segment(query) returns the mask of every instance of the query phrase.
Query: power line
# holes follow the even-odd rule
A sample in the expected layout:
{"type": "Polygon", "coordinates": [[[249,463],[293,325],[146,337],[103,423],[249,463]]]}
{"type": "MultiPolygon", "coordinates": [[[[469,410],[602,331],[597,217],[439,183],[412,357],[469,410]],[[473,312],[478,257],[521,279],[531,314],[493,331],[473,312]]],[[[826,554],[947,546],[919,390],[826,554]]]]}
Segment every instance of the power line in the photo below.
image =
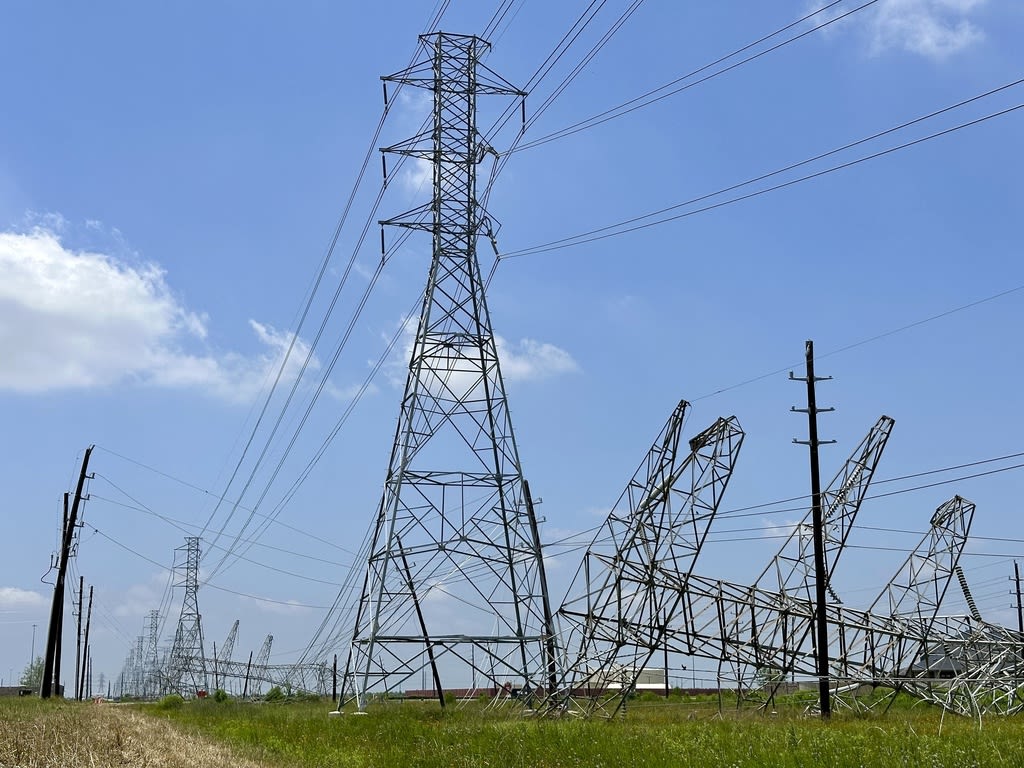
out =
{"type": "MultiPolygon", "coordinates": [[[[183,486],[217,499],[226,500],[226,497],[219,497],[211,491],[184,479],[166,472],[150,465],[107,448],[97,446],[97,448],[128,462],[154,473],[183,486]]],[[[339,550],[351,556],[351,551],[327,539],[274,518],[273,523],[281,527],[312,539],[317,542],[339,550]]],[[[251,508],[239,505],[239,508],[248,511],[255,511],[251,508]]],[[[254,513],[259,517],[270,518],[258,512],[254,513]]],[[[104,477],[109,483],[109,478],[104,477]]]]}
{"type": "MultiPolygon", "coordinates": [[[[306,604],[295,601],[286,601],[253,595],[206,582],[203,586],[227,593],[259,601],[296,607],[315,609],[326,609],[330,606],[306,604]]],[[[98,535],[125,551],[161,569],[173,574],[174,570],[173,566],[169,567],[141,553],[100,530],[90,523],[83,523],[83,525],[91,529],[98,535]]]]}
{"type": "MultiPolygon", "coordinates": [[[[126,509],[143,513],[156,518],[184,533],[194,536],[201,526],[158,513],[148,507],[119,501],[95,494],[91,494],[93,499],[126,509]]],[[[311,561],[338,567],[348,567],[352,564],[318,557],[259,542],[248,540],[244,543],[253,543],[261,548],[311,561]]],[[[209,543],[204,539],[200,539],[205,543],[209,543]]],[[[259,566],[258,560],[254,562],[259,566]]]]}
{"type": "MultiPolygon", "coordinates": [[[[155,517],[170,525],[183,533],[192,534],[193,526],[176,521],[145,506],[107,478],[103,478],[121,493],[138,505],[133,508],[155,517]]],[[[275,567],[263,562],[245,558],[239,555],[238,558],[257,566],[279,573],[312,582],[338,586],[337,582],[332,582],[296,573],[275,567]]],[[[199,538],[212,548],[226,552],[225,548],[207,541],[200,536],[199,538]]],[[[297,553],[281,549],[280,551],[300,557],[305,557],[297,553]]],[[[119,504],[114,500],[104,499],[110,503],[119,504]]],[[[342,564],[330,563],[335,566],[342,564]]]]}
{"type": "MultiPolygon", "coordinates": [[[[872,484],[874,486],[906,480],[1004,461],[1024,456],[1024,452],[1017,452],[996,457],[972,461],[946,467],[916,472],[904,475],[874,480],[872,484]]],[[[807,494],[773,501],[733,508],[719,513],[719,519],[725,516],[734,517],[748,517],[753,515],[747,514],[740,514],[753,510],[757,510],[797,501],[806,501],[810,498],[807,494]]],[[[894,492],[865,497],[865,500],[901,493],[906,491],[932,487],[932,484],[894,492]]],[[[784,512],[805,510],[802,506],[755,513],[759,514],[776,514],[784,512]]],[[[983,473],[975,475],[969,475],[938,483],[943,484],[957,482],[962,479],[970,479],[991,473],[983,473]]],[[[1015,469],[1024,465],[1018,464],[1012,466],[992,471],[999,472],[1015,469]]]]}
{"type": "MultiPolygon", "coordinates": [[[[832,356],[903,332],[975,307],[1024,290],[1024,284],[1022,284],[971,302],[878,334],[860,340],[821,354],[821,358],[832,356]]],[[[692,399],[690,402],[695,402],[710,398],[729,391],[785,373],[794,368],[796,364],[792,364],[772,371],[755,376],[732,385],[726,386],[692,399]]]]}
{"type": "MultiPolygon", "coordinates": [[[[203,528],[204,533],[210,525],[237,476],[260,427],[310,310],[345,225],[352,210],[358,191],[362,184],[370,159],[374,155],[389,109],[386,105],[371,139],[342,214],[338,222],[309,292],[287,351],[282,360],[273,385],[265,400],[259,416],[227,484],[224,494],[220,495],[216,504],[203,528]]],[[[348,279],[371,222],[381,201],[384,191],[382,187],[369,214],[361,236],[349,259],[338,287],[296,377],[292,388],[269,437],[245,484],[246,490],[260,465],[303,376],[312,359],[327,322],[348,279]]],[[[433,29],[440,21],[447,9],[450,0],[443,0],[435,8],[428,26],[428,31],[433,29]]],[[[237,510],[245,493],[244,489],[217,534],[218,539],[237,510]]],[[[411,58],[410,64],[414,61],[421,44],[417,43],[416,51],[411,58]]]]}
{"type": "Polygon", "coordinates": [[[518,152],[537,147],[600,125],[661,101],[738,68],[823,29],[875,4],[879,0],[872,0],[744,59],[677,88],[673,87],[796,27],[839,4],[845,0],[836,0],[766,35],[667,83],[590,117],[518,146],[514,151],[518,152]]]}
{"type": "Polygon", "coordinates": [[[1010,84],[915,120],[766,174],[645,214],[541,244],[500,254],[502,260],[559,250],[626,234],[686,218],[784,189],[876,159],[998,118],[1024,108],[1024,102],[981,117],[839,164],[783,182],[688,211],[659,218],[662,214],[719,196],[835,154],[920,121],[1012,86],[1020,85],[1024,78],[1010,84]]]}

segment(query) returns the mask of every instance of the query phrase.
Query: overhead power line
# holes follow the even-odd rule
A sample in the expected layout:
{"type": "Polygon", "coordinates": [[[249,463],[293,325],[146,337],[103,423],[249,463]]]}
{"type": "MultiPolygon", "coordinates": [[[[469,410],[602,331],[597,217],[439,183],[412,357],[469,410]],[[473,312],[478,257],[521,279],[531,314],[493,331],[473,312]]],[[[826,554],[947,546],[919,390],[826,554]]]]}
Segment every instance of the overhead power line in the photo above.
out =
{"type": "Polygon", "coordinates": [[[629,114],[683,92],[756,60],[828,27],[877,3],[880,0],[871,0],[759,52],[704,76],[691,82],[687,81],[777,36],[797,27],[840,4],[845,0],[835,0],[794,21],[678,78],[592,116],[520,145],[513,151],[518,152],[537,147],[575,134],[629,114]]]}
{"type": "Polygon", "coordinates": [[[673,212],[730,193],[845,151],[1024,83],[1022,78],[1007,84],[885,130],[765,174],[644,214],[548,242],[503,253],[500,259],[508,259],[563,249],[622,235],[704,213],[780,190],[865,163],[903,150],[1007,115],[1024,108],[1024,102],[873,153],[789,180],[680,213],[673,212]]]}
{"type": "MultiPolygon", "coordinates": [[[[242,592],[214,584],[207,583],[202,586],[223,592],[263,602],[285,605],[289,606],[316,609],[327,609],[329,606],[300,603],[296,601],[282,600],[264,597],[242,592]]],[[[90,523],[83,523],[84,526],[90,529],[95,533],[121,549],[148,563],[172,574],[174,570],[173,566],[167,566],[141,553],[106,533],[100,530],[90,523]]]]}

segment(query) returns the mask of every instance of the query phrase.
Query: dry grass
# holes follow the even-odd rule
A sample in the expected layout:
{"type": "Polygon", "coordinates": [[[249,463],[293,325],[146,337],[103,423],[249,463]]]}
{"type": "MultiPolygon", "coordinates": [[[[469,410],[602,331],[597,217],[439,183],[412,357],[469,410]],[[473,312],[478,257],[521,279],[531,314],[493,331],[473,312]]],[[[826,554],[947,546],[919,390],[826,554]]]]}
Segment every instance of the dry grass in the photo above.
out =
{"type": "Polygon", "coordinates": [[[0,703],[0,768],[66,768],[70,766],[143,766],[151,768],[193,768],[197,766],[224,765],[252,768],[266,764],[243,759],[236,750],[195,734],[184,733],[167,722],[148,717],[131,707],[112,704],[78,704],[56,701],[14,700],[0,703]]]}

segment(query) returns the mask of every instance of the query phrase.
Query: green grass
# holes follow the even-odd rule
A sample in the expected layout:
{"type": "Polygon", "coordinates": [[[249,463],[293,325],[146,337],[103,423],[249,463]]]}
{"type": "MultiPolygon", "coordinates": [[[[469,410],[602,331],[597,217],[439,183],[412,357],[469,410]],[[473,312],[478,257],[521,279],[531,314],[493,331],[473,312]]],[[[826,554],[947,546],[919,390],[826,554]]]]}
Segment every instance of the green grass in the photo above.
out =
{"type": "Polygon", "coordinates": [[[713,766],[783,766],[797,768],[845,768],[849,766],[924,766],[940,768],[1024,766],[1020,721],[1013,719],[990,719],[982,723],[946,716],[934,709],[896,708],[884,716],[837,714],[829,724],[800,714],[798,710],[769,715],[730,711],[720,714],[706,704],[632,703],[626,717],[612,720],[534,719],[473,706],[443,713],[435,703],[393,703],[370,710],[369,714],[328,718],[329,703],[312,702],[267,704],[217,703],[207,701],[171,708],[147,707],[149,713],[231,745],[241,753],[273,766],[497,766],[511,768],[542,766],[662,766],[706,768],[713,766]]]}

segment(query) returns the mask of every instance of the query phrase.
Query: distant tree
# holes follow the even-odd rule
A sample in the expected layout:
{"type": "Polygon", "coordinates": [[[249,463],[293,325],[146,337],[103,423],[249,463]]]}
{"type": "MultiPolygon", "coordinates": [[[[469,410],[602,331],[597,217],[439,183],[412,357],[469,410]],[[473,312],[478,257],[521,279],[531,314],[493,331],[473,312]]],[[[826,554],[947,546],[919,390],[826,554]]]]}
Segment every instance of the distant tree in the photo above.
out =
{"type": "Polygon", "coordinates": [[[36,657],[36,659],[27,666],[23,672],[20,681],[20,685],[34,689],[40,689],[42,681],[44,666],[44,661],[42,657],[36,657]]]}

